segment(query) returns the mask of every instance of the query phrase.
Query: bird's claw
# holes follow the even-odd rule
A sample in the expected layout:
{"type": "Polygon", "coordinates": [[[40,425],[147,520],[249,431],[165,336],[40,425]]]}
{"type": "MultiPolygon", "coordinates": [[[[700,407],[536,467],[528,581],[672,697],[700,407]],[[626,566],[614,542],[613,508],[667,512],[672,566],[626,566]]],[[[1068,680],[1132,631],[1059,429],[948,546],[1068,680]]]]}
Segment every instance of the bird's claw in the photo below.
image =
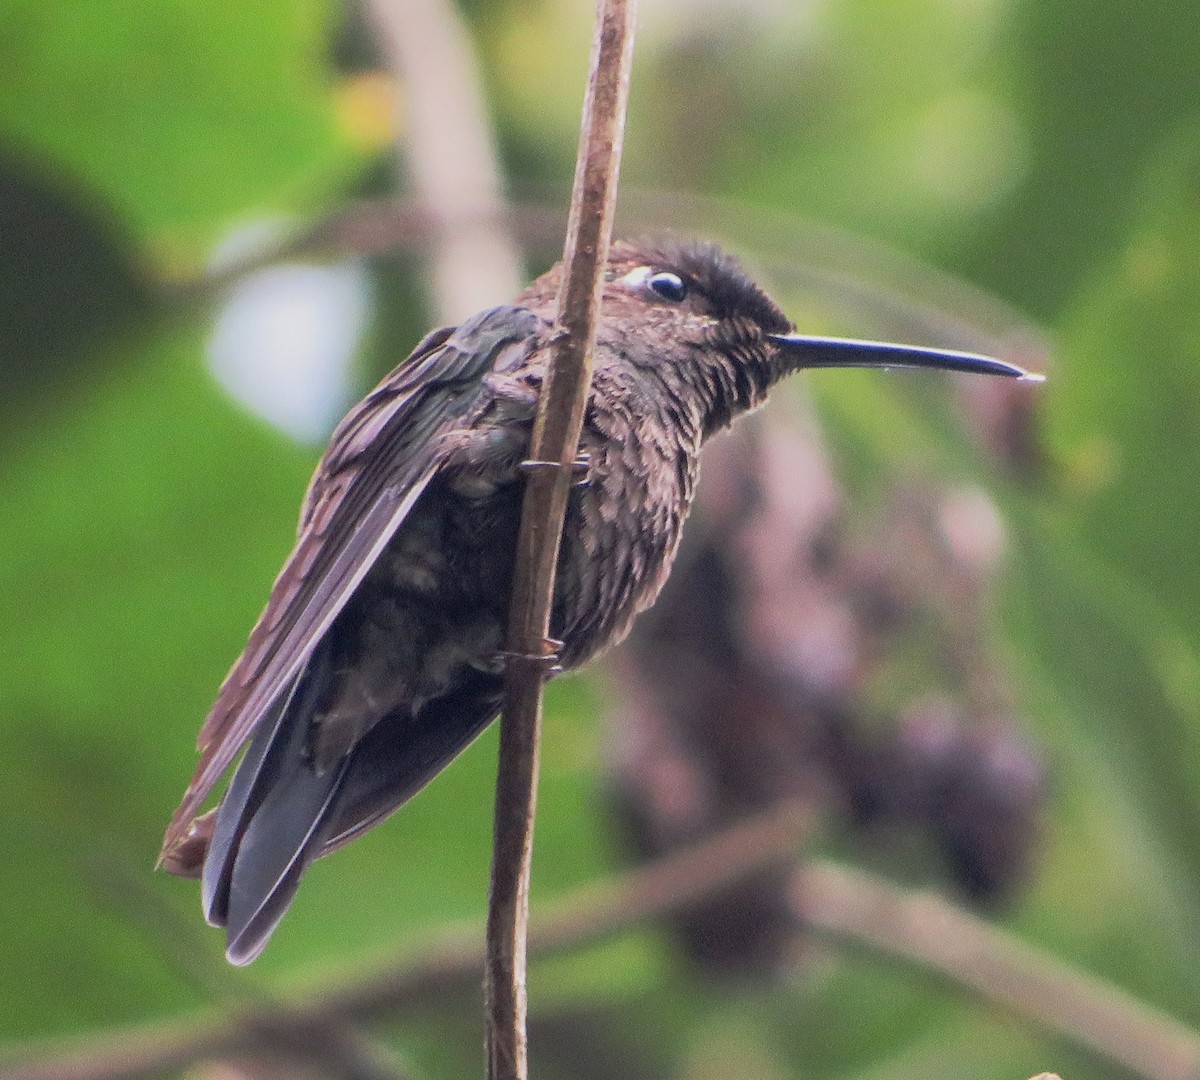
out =
{"type": "Polygon", "coordinates": [[[522,461],[520,465],[521,469],[530,473],[543,470],[555,470],[566,468],[570,470],[573,486],[581,487],[587,486],[590,482],[591,455],[586,452],[580,451],[569,465],[564,465],[559,462],[533,459],[522,461]]]}
{"type": "Polygon", "coordinates": [[[564,672],[559,655],[564,643],[559,639],[547,638],[543,642],[543,653],[530,653],[502,650],[496,654],[496,658],[503,667],[515,663],[535,666],[546,679],[564,672]]]}

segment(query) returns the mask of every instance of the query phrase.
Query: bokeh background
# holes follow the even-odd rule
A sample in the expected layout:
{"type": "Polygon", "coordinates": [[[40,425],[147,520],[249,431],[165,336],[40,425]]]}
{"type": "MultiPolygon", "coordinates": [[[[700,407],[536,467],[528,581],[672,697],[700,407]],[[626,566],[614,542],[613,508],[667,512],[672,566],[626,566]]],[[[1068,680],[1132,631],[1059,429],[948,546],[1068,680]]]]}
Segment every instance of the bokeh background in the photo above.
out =
{"type": "MultiPolygon", "coordinates": [[[[308,232],[341,207],[413,191],[412,101],[370,16],[337,0],[0,1],[0,1039],[0,1049],[196,1014],[221,997],[314,987],[485,910],[495,743],[492,731],[390,823],[312,870],[278,938],[248,974],[219,974],[220,937],[202,928],[194,884],[151,873],[162,830],[192,769],[194,735],[288,548],[304,483],[337,416],[439,317],[421,223],[320,246],[308,232]]],[[[1002,693],[1010,740],[1040,779],[1021,791],[1036,822],[996,916],[1015,934],[1192,1025],[1200,1024],[1200,28],[1193,0],[876,0],[643,0],[624,176],[626,232],[657,223],[721,238],[769,273],[776,296],[808,327],[1005,348],[1051,373],[1035,404],[972,398],[936,380],[824,373],[782,402],[822,443],[856,536],[868,538],[900,489],[973,493],[987,529],[1002,531],[970,631],[1002,693]],[[979,435],[1016,416],[1015,445],[979,435]]],[[[1050,1067],[1070,1076],[1119,1077],[1124,1071],[913,968],[797,934],[780,970],[713,973],[670,929],[655,925],[532,969],[533,1062],[539,1076],[749,1077],[1019,1077],[1050,1067]]],[[[552,260],[572,172],[592,5],[534,0],[470,0],[453,9],[470,35],[508,193],[527,207],[526,270],[552,260]]],[[[622,867],[640,846],[611,795],[635,680],[626,664],[554,685],[549,699],[534,877],[534,907],[622,867]]],[[[465,999],[398,1016],[383,1034],[419,1077],[478,1075],[481,1020],[465,999]]],[[[899,647],[853,688],[864,716],[893,717],[945,681],[927,632],[924,651],[899,647]]],[[[913,884],[955,884],[913,845],[885,860],[832,814],[812,851],[874,866],[913,884]]],[[[908,533],[895,527],[862,544],[906,549],[908,533]]]]}

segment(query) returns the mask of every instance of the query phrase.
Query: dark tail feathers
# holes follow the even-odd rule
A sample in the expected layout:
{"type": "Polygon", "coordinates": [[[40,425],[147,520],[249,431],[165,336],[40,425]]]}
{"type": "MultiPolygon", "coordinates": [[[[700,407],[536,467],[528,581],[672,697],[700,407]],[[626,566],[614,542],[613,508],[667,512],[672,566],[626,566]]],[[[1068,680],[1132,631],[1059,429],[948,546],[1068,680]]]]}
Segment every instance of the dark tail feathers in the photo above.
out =
{"type": "Polygon", "coordinates": [[[328,650],[319,649],[291,691],[262,720],[220,806],[202,878],[202,897],[207,921],[227,929],[227,956],[231,963],[244,966],[258,956],[290,904],[305,868],[321,851],[323,831],[346,770],[349,758],[320,774],[312,768],[307,746],[310,722],[329,673],[328,650]]]}
{"type": "Polygon", "coordinates": [[[355,837],[393,812],[451,761],[492,720],[499,707],[500,686],[497,677],[474,672],[456,694],[429,703],[416,717],[392,715],[377,723],[342,762],[320,775],[313,769],[307,747],[309,725],[330,672],[328,650],[319,649],[292,690],[263,719],[235,773],[219,809],[202,876],[204,914],[212,925],[226,927],[228,960],[245,966],[259,955],[291,903],[306,867],[316,858],[355,837]]]}

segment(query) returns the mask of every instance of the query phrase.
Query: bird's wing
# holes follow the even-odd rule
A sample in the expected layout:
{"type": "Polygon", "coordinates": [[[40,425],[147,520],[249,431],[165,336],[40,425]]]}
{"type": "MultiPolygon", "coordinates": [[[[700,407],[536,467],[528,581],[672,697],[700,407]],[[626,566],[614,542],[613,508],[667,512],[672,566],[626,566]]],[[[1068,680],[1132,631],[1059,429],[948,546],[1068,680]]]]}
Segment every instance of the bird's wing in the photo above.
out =
{"type": "Polygon", "coordinates": [[[482,376],[518,367],[532,348],[544,321],[529,309],[507,306],[484,311],[459,327],[434,331],[340,424],[310,486],[301,515],[298,540],[277,579],[267,605],[225,682],[199,736],[200,763],[165,835],[164,855],[181,843],[198,808],[272,704],[293,685],[309,656],[442,464],[446,432],[472,424],[490,398],[482,376]]]}

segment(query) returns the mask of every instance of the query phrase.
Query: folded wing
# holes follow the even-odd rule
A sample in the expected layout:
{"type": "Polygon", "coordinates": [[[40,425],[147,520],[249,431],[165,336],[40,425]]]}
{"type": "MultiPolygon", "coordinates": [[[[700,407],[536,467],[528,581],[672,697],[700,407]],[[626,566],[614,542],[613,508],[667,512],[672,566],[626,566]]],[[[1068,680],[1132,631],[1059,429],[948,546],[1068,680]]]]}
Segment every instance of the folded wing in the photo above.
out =
{"type": "Polygon", "coordinates": [[[502,306],[484,312],[458,327],[434,331],[340,425],[306,495],[297,542],[276,582],[266,608],[224,684],[199,737],[200,763],[164,837],[164,857],[185,841],[189,826],[205,798],[265,717],[272,725],[281,723],[305,667],[326,632],[445,460],[444,435],[474,424],[490,399],[484,375],[521,365],[545,324],[539,316],[525,308],[502,306]]]}

